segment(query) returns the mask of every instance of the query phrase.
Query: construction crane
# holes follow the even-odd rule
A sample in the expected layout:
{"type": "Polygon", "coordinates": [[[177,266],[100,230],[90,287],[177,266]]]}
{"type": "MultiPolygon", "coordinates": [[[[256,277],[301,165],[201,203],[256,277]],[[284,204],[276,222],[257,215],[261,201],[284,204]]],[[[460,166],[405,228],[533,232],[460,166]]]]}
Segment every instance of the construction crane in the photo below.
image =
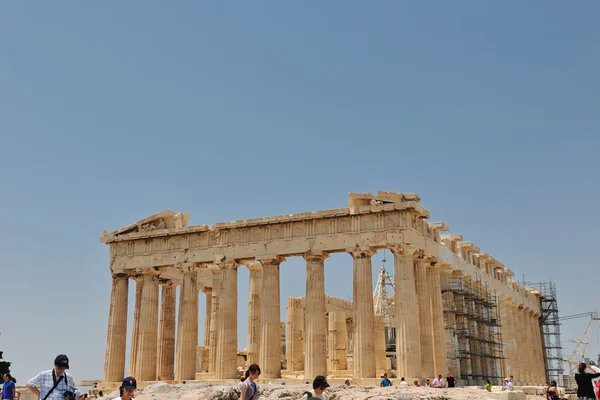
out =
{"type": "Polygon", "coordinates": [[[568,363],[570,371],[570,375],[577,373],[578,364],[583,362],[587,345],[589,344],[589,340],[593,332],[600,332],[600,320],[598,312],[588,312],[561,317],[559,318],[561,323],[565,321],[585,317],[590,317],[590,320],[582,336],[578,340],[574,341],[575,347],[572,353],[565,361],[568,363]]]}
{"type": "Polygon", "coordinates": [[[386,257],[385,259],[385,252],[381,264],[381,266],[373,296],[373,301],[375,314],[380,314],[384,316],[384,320],[386,331],[390,333],[391,327],[388,299],[387,288],[389,286],[394,290],[394,283],[392,278],[385,268],[386,257]]]}

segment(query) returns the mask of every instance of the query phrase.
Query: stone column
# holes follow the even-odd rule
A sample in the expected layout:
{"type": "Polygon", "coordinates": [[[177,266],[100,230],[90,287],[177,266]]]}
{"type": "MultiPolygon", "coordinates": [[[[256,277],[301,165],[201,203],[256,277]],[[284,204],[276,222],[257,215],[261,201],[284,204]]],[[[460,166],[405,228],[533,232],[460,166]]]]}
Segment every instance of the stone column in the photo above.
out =
{"type": "Polygon", "coordinates": [[[325,254],[306,254],[304,257],[307,263],[305,307],[305,360],[304,364],[305,370],[304,378],[310,380],[319,375],[327,376],[326,343],[327,328],[325,315],[326,311],[324,280],[324,260],[329,256],[325,254]]]}
{"type": "Polygon", "coordinates": [[[378,374],[382,371],[387,370],[386,359],[386,348],[385,329],[385,325],[384,316],[380,314],[375,314],[374,318],[375,334],[375,348],[376,370],[378,374]]]}
{"type": "Polygon", "coordinates": [[[508,300],[508,309],[510,321],[510,326],[512,327],[511,350],[511,360],[512,374],[517,382],[523,382],[522,374],[521,357],[523,351],[520,351],[521,341],[520,333],[521,328],[517,305],[512,300],[508,300]]]}
{"type": "Polygon", "coordinates": [[[444,321],[444,311],[442,305],[442,296],[440,278],[440,271],[435,265],[427,269],[427,276],[430,286],[430,296],[433,333],[434,367],[436,374],[442,374],[444,377],[448,369],[446,349],[446,341],[444,321]]]}
{"type": "Polygon", "coordinates": [[[525,353],[526,365],[527,370],[526,372],[527,382],[533,383],[534,379],[534,369],[541,366],[534,365],[532,336],[532,330],[531,321],[529,317],[529,310],[523,307],[521,310],[524,323],[524,330],[526,347],[523,349],[525,353]]]}
{"type": "Polygon", "coordinates": [[[160,318],[158,348],[157,378],[161,380],[172,380],[174,377],[175,345],[175,328],[176,306],[176,284],[169,280],[160,280],[162,291],[160,313],[160,318]]]}
{"type": "Polygon", "coordinates": [[[328,370],[333,371],[347,370],[347,348],[346,313],[341,311],[336,311],[334,312],[329,312],[328,319],[328,349],[329,359],[328,370]]]}
{"type": "Polygon", "coordinates": [[[505,369],[499,373],[504,377],[507,377],[513,374],[512,367],[512,337],[511,318],[509,317],[508,306],[505,298],[499,296],[498,303],[500,318],[504,363],[505,369]]]}
{"type": "Polygon", "coordinates": [[[515,306],[515,326],[517,329],[517,347],[519,371],[519,377],[515,376],[516,380],[521,383],[525,384],[529,381],[528,376],[528,372],[526,348],[526,333],[524,332],[525,328],[524,324],[523,309],[516,305],[515,306]]]}
{"type": "Polygon", "coordinates": [[[136,294],[135,298],[134,311],[132,331],[132,338],[130,352],[129,372],[129,376],[138,376],[137,369],[138,344],[139,326],[139,317],[141,306],[141,298],[142,294],[143,280],[142,276],[137,276],[133,278],[136,283],[136,294]]]}
{"type": "Polygon", "coordinates": [[[217,345],[217,340],[219,320],[219,297],[221,293],[222,283],[222,277],[221,268],[215,267],[211,268],[212,276],[212,295],[211,302],[210,325],[209,350],[209,373],[216,373],[217,345]]]}
{"type": "Polygon", "coordinates": [[[256,263],[248,266],[250,273],[248,309],[248,331],[247,346],[248,364],[259,364],[259,359],[261,344],[261,297],[263,285],[263,271],[261,263],[256,263]]]}
{"type": "Polygon", "coordinates": [[[205,295],[205,306],[204,329],[204,336],[203,345],[207,350],[210,345],[210,328],[211,322],[212,304],[212,289],[208,287],[203,287],[202,291],[205,295]]]}
{"type": "Polygon", "coordinates": [[[198,267],[193,265],[185,265],[178,268],[183,274],[182,283],[180,291],[178,323],[177,332],[177,355],[175,373],[175,380],[181,381],[195,379],[196,364],[196,348],[198,344],[198,289],[197,285],[198,267]]]}
{"type": "Polygon", "coordinates": [[[287,368],[289,372],[304,371],[304,309],[302,303],[302,298],[288,298],[287,315],[288,320],[287,333],[287,368]]]}
{"type": "Polygon", "coordinates": [[[353,256],[354,271],[353,274],[354,278],[353,283],[353,315],[354,321],[353,344],[353,375],[354,379],[370,378],[376,378],[375,343],[373,294],[371,257],[373,252],[369,250],[353,250],[349,253],[353,256]]]}
{"type": "Polygon", "coordinates": [[[140,381],[156,381],[157,349],[158,321],[158,294],[159,281],[153,269],[149,269],[144,271],[140,311],[139,316],[138,347],[136,365],[137,374],[136,378],[140,381]]]}
{"type": "Polygon", "coordinates": [[[237,365],[237,273],[238,265],[234,262],[230,262],[218,265],[222,271],[222,275],[223,279],[219,299],[219,311],[217,341],[216,370],[216,379],[229,379],[238,378],[237,365]]]}
{"type": "Polygon", "coordinates": [[[394,253],[395,285],[394,295],[395,303],[396,337],[397,376],[403,376],[409,380],[422,377],[421,368],[421,354],[419,326],[418,305],[415,283],[415,278],[413,260],[413,254],[410,250],[398,247],[390,249],[394,253]]]}
{"type": "Polygon", "coordinates": [[[119,382],[124,378],[126,349],[127,321],[128,295],[128,287],[129,279],[127,275],[121,274],[113,274],[111,297],[108,323],[107,342],[103,378],[103,382],[119,382]]]}
{"type": "Polygon", "coordinates": [[[541,325],[539,315],[534,315],[534,321],[536,329],[535,332],[537,340],[538,356],[539,361],[538,365],[544,367],[540,371],[540,379],[539,383],[544,384],[549,383],[547,377],[546,372],[547,368],[545,355],[543,329],[541,325]]]}
{"type": "Polygon", "coordinates": [[[260,341],[260,359],[261,375],[265,378],[277,378],[281,377],[281,343],[280,320],[280,263],[285,259],[281,257],[260,260],[263,267],[263,273],[262,298],[266,300],[261,302],[261,317],[262,327],[260,341]]]}
{"type": "Polygon", "coordinates": [[[532,342],[534,361],[534,382],[539,385],[544,384],[546,380],[545,377],[545,364],[543,354],[539,321],[538,317],[537,317],[533,312],[529,314],[531,322],[532,330],[532,342]]]}
{"type": "Polygon", "coordinates": [[[433,344],[434,340],[433,331],[433,323],[431,314],[430,293],[429,287],[430,283],[427,278],[427,269],[425,261],[421,258],[417,258],[414,263],[415,273],[416,290],[418,301],[418,305],[420,328],[421,358],[421,370],[424,377],[432,377],[436,376],[434,368],[434,351],[433,344]]]}

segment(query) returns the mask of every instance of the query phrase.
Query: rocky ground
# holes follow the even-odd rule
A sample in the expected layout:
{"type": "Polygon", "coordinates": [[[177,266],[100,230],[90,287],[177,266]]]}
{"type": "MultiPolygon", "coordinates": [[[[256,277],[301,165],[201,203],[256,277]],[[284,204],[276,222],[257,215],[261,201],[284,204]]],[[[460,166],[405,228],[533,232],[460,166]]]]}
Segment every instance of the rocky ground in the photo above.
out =
{"type": "MultiPolygon", "coordinates": [[[[407,387],[403,388],[398,387],[382,388],[335,385],[327,389],[331,400],[393,400],[397,399],[432,400],[499,400],[502,394],[497,388],[491,393],[475,388],[464,388],[442,389],[407,387]]],[[[207,383],[170,385],[165,383],[156,383],[136,393],[136,400],[224,400],[238,400],[239,390],[236,385],[227,385],[207,383]]],[[[309,389],[309,385],[273,385],[265,384],[260,386],[261,400],[286,399],[300,399],[303,393],[309,389]]],[[[120,394],[116,391],[103,398],[106,400],[112,400],[120,394]]],[[[540,395],[528,396],[528,399],[546,399],[540,395]]]]}

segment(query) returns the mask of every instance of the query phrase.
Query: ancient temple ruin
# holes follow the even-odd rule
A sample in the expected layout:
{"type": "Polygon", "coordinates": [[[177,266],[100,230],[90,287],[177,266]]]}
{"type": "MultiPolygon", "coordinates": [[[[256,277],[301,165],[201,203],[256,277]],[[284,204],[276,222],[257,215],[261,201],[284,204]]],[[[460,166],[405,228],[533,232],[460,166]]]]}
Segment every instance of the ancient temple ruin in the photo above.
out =
{"type": "Polygon", "coordinates": [[[478,384],[484,379],[512,375],[521,383],[542,384],[545,380],[543,342],[540,326],[540,293],[515,283],[511,270],[458,234],[445,235],[447,224],[427,221],[429,214],[416,194],[380,192],[376,195],[350,193],[347,208],[203,225],[188,226],[189,214],[165,211],[113,232],[104,232],[100,240],[110,247],[110,269],[113,278],[103,381],[107,388],[125,376],[128,294],[129,283],[135,280],[136,290],[128,374],[142,382],[238,379],[246,363],[259,363],[263,378],[297,377],[305,380],[321,374],[334,378],[351,377],[355,383],[372,384],[384,371],[411,381],[450,372],[465,383],[478,384]],[[384,329],[384,317],[374,312],[371,256],[381,248],[393,252],[395,293],[389,300],[391,330],[384,329]],[[326,297],[324,286],[324,265],[330,253],[348,253],[353,259],[353,302],[326,297]],[[280,313],[280,267],[288,257],[303,257],[306,262],[306,296],[287,300],[288,319],[282,327],[280,313]],[[237,268],[250,269],[247,350],[241,357],[237,341],[237,268]],[[204,343],[198,344],[198,292],[207,296],[203,322],[204,343]],[[176,290],[179,285],[179,304],[176,316],[176,290]],[[287,343],[282,351],[283,334],[287,343]]]}

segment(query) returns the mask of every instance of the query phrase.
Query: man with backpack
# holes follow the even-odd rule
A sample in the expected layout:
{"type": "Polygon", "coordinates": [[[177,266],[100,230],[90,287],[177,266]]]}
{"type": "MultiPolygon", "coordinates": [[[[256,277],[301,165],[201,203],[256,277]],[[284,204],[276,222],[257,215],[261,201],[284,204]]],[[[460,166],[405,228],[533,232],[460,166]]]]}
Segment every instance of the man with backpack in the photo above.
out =
{"type": "Polygon", "coordinates": [[[301,400],[316,399],[325,400],[329,400],[329,396],[324,392],[326,388],[331,387],[324,376],[317,376],[313,382],[313,390],[305,392],[301,400]]]}
{"type": "Polygon", "coordinates": [[[37,396],[41,400],[63,400],[66,393],[71,394],[75,391],[75,387],[73,377],[65,371],[69,368],[69,361],[67,355],[61,354],[55,358],[53,369],[41,372],[27,383],[27,388],[37,396]]]}

